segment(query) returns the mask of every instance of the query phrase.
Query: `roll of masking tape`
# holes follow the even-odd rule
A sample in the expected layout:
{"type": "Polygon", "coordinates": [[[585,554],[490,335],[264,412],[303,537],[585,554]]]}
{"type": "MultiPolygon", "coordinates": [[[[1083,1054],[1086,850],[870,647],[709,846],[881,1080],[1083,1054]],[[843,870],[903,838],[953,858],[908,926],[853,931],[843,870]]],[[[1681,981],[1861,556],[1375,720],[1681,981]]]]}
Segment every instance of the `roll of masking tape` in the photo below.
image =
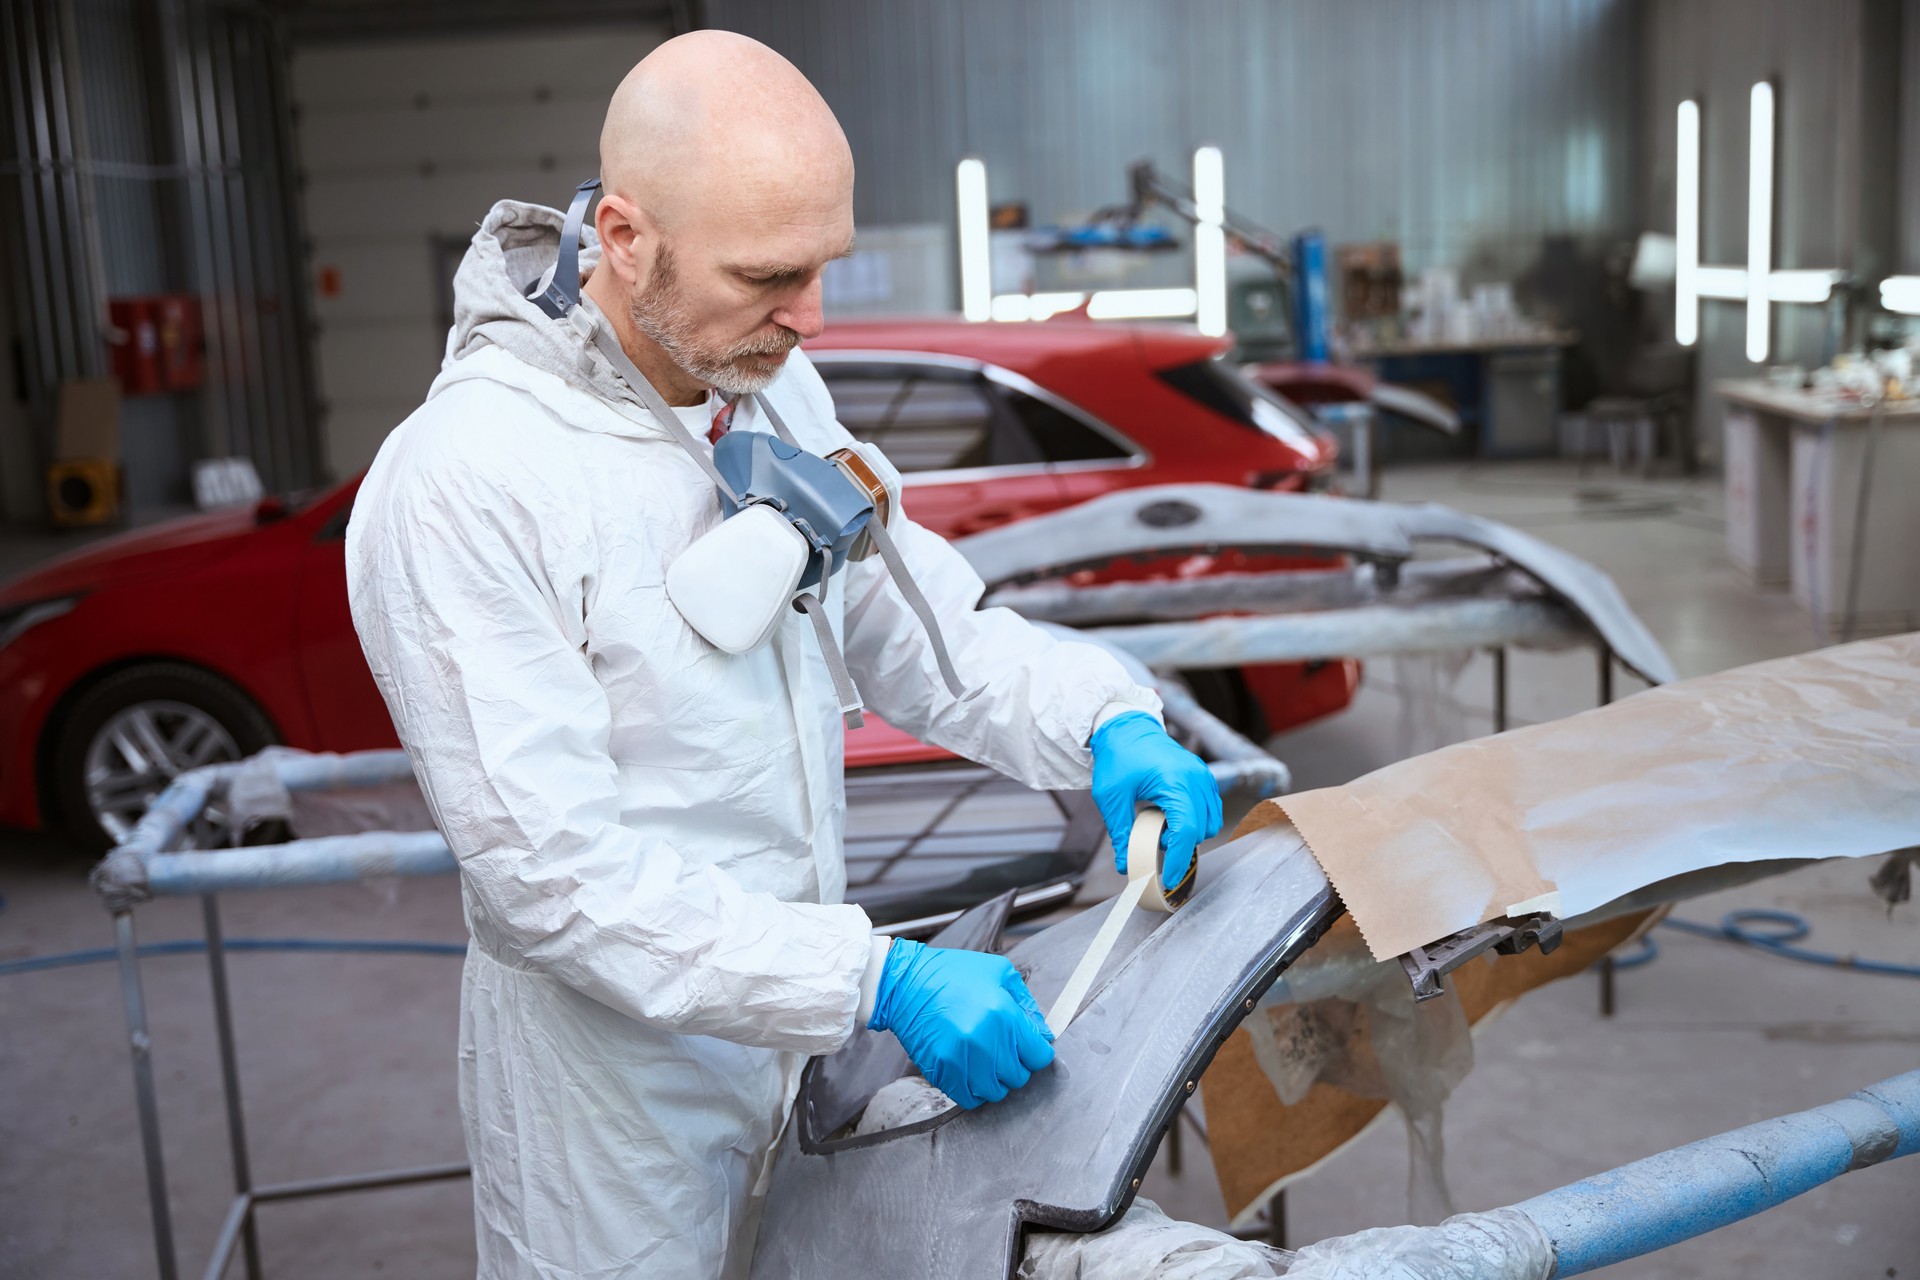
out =
{"type": "Polygon", "coordinates": [[[1163,811],[1145,804],[1138,809],[1128,840],[1127,885],[1114,901],[1104,922],[1045,1017],[1049,1026],[1058,1036],[1077,1014],[1094,981],[1114,947],[1132,911],[1144,909],[1164,914],[1173,912],[1190,897],[1197,878],[1198,850],[1180,882],[1170,889],[1163,888],[1164,854],[1160,841],[1166,824],[1163,811]]]}

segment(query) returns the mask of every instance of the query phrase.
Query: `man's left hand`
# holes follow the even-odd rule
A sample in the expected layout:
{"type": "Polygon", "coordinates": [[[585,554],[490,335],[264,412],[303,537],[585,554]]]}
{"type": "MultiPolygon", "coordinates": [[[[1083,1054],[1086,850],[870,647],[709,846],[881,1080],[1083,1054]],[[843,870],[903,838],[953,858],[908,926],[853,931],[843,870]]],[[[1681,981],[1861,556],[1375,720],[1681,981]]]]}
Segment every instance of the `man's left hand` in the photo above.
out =
{"type": "Polygon", "coordinates": [[[1217,785],[1206,763],[1174,741],[1155,717],[1144,712],[1128,712],[1103,723],[1092,735],[1093,771],[1092,793],[1106,824],[1114,848],[1116,869],[1124,875],[1127,870],[1127,846],[1137,807],[1145,803],[1159,808],[1166,816],[1162,888],[1171,889],[1185,877],[1198,844],[1218,833],[1222,823],[1222,803],[1217,785]]]}

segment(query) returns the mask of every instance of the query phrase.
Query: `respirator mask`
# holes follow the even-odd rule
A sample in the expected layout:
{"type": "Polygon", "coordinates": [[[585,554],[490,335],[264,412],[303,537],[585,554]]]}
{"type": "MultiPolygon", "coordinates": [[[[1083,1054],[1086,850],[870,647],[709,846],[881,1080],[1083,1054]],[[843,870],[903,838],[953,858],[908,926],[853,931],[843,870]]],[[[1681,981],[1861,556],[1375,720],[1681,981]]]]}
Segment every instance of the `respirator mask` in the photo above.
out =
{"type": "Polygon", "coordinates": [[[886,527],[900,505],[897,475],[873,446],[859,441],[824,458],[799,446],[766,396],[753,398],[774,433],[731,430],[714,445],[710,455],[627,356],[611,327],[580,306],[578,256],[581,229],[600,180],[591,178],[577,188],[565,218],[556,268],[547,289],[528,295],[548,316],[568,322],[610,362],[618,375],[713,482],[720,498],[723,521],[689,545],[666,570],[667,596],[684,620],[707,641],[726,653],[743,654],[766,642],[789,607],[804,612],[812,626],[833,680],[839,708],[849,728],[862,725],[861,703],[824,609],[832,576],[847,563],[878,554],[925,630],[945,684],[957,700],[973,696],[958,679],[931,607],[913,581],[886,527]]]}

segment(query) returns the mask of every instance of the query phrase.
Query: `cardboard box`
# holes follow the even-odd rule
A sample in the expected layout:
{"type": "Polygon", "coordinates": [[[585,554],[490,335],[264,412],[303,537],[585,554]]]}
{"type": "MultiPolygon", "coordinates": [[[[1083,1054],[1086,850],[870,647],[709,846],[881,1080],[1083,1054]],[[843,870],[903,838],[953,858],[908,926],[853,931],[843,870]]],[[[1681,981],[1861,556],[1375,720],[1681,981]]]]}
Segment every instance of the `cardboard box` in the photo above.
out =
{"type": "Polygon", "coordinates": [[[95,460],[118,463],[120,456],[119,422],[121,397],[117,382],[110,378],[64,379],[59,388],[53,456],[58,460],[95,460]]]}

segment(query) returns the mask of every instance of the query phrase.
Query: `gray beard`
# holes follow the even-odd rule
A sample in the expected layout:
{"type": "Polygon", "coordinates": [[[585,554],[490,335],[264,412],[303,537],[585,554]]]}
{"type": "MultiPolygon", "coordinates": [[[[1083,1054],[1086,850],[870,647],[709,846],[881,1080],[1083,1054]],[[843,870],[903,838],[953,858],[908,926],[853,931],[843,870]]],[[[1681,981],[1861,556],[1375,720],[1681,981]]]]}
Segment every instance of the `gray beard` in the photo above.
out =
{"type": "Polygon", "coordinates": [[[672,254],[664,245],[658,253],[648,284],[634,295],[629,312],[635,328],[658,346],[684,373],[728,395],[751,395],[762,391],[778,377],[784,363],[764,373],[750,371],[734,363],[743,356],[782,356],[799,344],[799,336],[789,328],[730,348],[699,341],[684,308],[672,254]]]}

